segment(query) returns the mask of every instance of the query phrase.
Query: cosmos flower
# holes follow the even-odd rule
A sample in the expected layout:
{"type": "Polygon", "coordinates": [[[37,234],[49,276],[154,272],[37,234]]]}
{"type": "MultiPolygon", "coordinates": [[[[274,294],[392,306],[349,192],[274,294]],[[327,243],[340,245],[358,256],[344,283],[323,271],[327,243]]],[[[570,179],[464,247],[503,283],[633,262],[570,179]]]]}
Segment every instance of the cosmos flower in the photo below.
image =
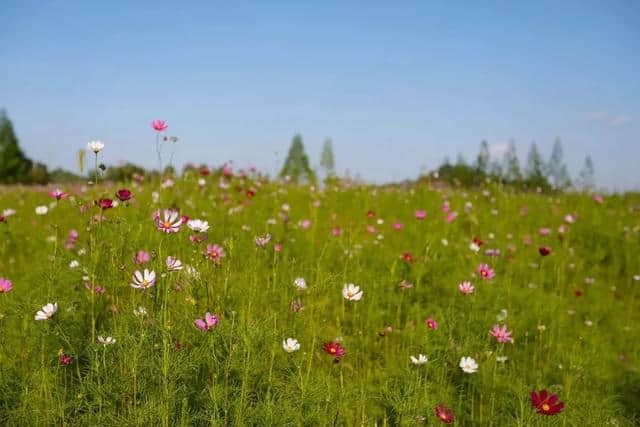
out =
{"type": "Polygon", "coordinates": [[[337,342],[334,341],[330,342],[325,342],[323,345],[323,350],[328,354],[337,358],[344,356],[346,354],[346,350],[337,342]]]}
{"type": "Polygon", "coordinates": [[[404,224],[399,222],[397,222],[393,224],[393,227],[394,229],[399,231],[403,229],[404,228],[404,224]]]}
{"type": "Polygon", "coordinates": [[[98,336],[97,339],[99,343],[106,347],[107,345],[111,345],[115,344],[116,340],[116,339],[110,336],[105,337],[101,336],[98,336]]]}
{"type": "Polygon", "coordinates": [[[495,274],[494,270],[490,268],[487,264],[481,264],[477,269],[477,271],[480,275],[482,279],[488,280],[494,278],[495,274]]]}
{"type": "Polygon", "coordinates": [[[301,277],[294,279],[294,284],[298,290],[303,290],[307,289],[307,284],[305,279],[301,277]]]}
{"type": "Polygon", "coordinates": [[[133,288],[140,289],[146,289],[151,287],[155,285],[156,279],[156,273],[147,269],[144,269],[143,273],[138,270],[135,271],[132,278],[133,282],[130,284],[133,288]]]}
{"type": "Polygon", "coordinates": [[[473,251],[474,252],[478,252],[480,250],[480,246],[475,242],[471,242],[469,245],[469,249],[473,251]]]}
{"type": "Polygon", "coordinates": [[[114,207],[114,204],[112,199],[105,198],[101,198],[98,202],[99,207],[104,210],[109,209],[114,207]]]}
{"type": "Polygon", "coordinates": [[[70,355],[66,354],[61,350],[59,356],[59,363],[62,365],[67,366],[71,364],[72,358],[70,355]]]}
{"type": "Polygon", "coordinates": [[[535,390],[531,390],[530,394],[532,406],[536,408],[538,413],[544,415],[555,415],[559,413],[563,410],[564,406],[564,402],[558,402],[558,394],[553,394],[549,395],[546,389],[542,389],[538,394],[535,390]]]}
{"type": "Polygon", "coordinates": [[[345,284],[343,289],[342,294],[344,298],[350,301],[359,301],[362,297],[364,292],[360,290],[360,287],[353,284],[345,284]]]}
{"type": "Polygon", "coordinates": [[[197,319],[193,322],[197,328],[202,331],[210,331],[216,327],[220,320],[219,316],[207,312],[204,317],[204,319],[197,319]]]}
{"type": "Polygon", "coordinates": [[[183,266],[181,261],[177,259],[170,256],[169,255],[166,259],[165,263],[167,267],[167,270],[171,272],[173,271],[177,271],[182,270],[183,266]]]}
{"type": "Polygon", "coordinates": [[[134,315],[138,317],[139,317],[143,316],[147,314],[147,311],[145,307],[141,306],[140,306],[133,310],[134,315]]]}
{"type": "Polygon", "coordinates": [[[410,356],[410,360],[412,364],[419,365],[425,364],[428,360],[428,357],[422,354],[419,354],[417,358],[413,356],[410,356]]]}
{"type": "Polygon", "coordinates": [[[136,264],[142,264],[146,263],[150,261],[150,255],[147,251],[140,250],[134,255],[133,262],[136,264]]]}
{"type": "Polygon", "coordinates": [[[207,231],[209,229],[209,225],[207,221],[205,221],[198,219],[192,219],[187,222],[187,226],[193,231],[202,233],[207,231]]]}
{"type": "Polygon", "coordinates": [[[546,256],[550,254],[551,254],[552,250],[551,247],[547,246],[545,246],[539,248],[539,252],[541,256],[546,256]]]}
{"type": "Polygon", "coordinates": [[[12,289],[12,282],[9,280],[4,278],[0,278],[0,293],[7,293],[11,291],[12,289]]]}
{"type": "Polygon", "coordinates": [[[436,330],[438,328],[438,324],[434,319],[430,318],[429,318],[425,320],[425,324],[432,330],[436,330]]]}
{"type": "Polygon", "coordinates": [[[151,122],[151,125],[154,130],[158,132],[162,132],[166,130],[168,127],[167,121],[163,120],[156,119],[151,122]]]}
{"type": "Polygon", "coordinates": [[[68,193],[64,192],[61,190],[57,188],[56,189],[51,191],[49,194],[52,198],[54,198],[58,200],[65,198],[68,196],[68,193]]]}
{"type": "Polygon", "coordinates": [[[425,219],[426,217],[426,211],[424,210],[416,210],[415,213],[415,218],[419,220],[425,219]]]}
{"type": "Polygon", "coordinates": [[[130,190],[126,189],[121,189],[116,192],[116,197],[121,201],[126,201],[132,198],[132,193],[130,190]]]}
{"type": "Polygon", "coordinates": [[[224,257],[225,257],[225,253],[224,249],[220,246],[216,244],[208,244],[204,253],[209,259],[213,261],[218,262],[224,257]]]}
{"type": "Polygon", "coordinates": [[[478,369],[478,365],[474,358],[468,357],[462,357],[459,363],[459,367],[463,370],[463,372],[470,374],[475,373],[478,369]]]}
{"type": "Polygon", "coordinates": [[[410,252],[405,252],[402,254],[402,258],[405,262],[410,263],[411,263],[415,260],[410,252]]]}
{"type": "Polygon", "coordinates": [[[57,311],[58,307],[57,303],[49,303],[45,305],[44,305],[41,310],[38,311],[35,316],[35,320],[47,320],[54,316],[57,311]]]}
{"type": "Polygon", "coordinates": [[[95,153],[96,154],[101,151],[104,147],[104,145],[102,142],[95,140],[97,141],[91,141],[87,144],[89,149],[95,153]]]}
{"type": "Polygon", "coordinates": [[[507,326],[506,324],[501,327],[498,325],[494,325],[492,330],[490,332],[496,339],[497,341],[501,343],[508,342],[513,342],[514,341],[511,335],[512,333],[511,331],[507,331],[507,326]]]}
{"type": "Polygon", "coordinates": [[[263,236],[258,236],[254,238],[254,242],[257,247],[262,248],[266,247],[269,242],[270,242],[271,238],[271,234],[268,233],[263,236]]]}
{"type": "Polygon", "coordinates": [[[155,212],[153,216],[156,226],[158,230],[167,233],[177,233],[180,229],[183,223],[182,219],[179,215],[178,211],[170,209],[165,209],[162,211],[159,210],[155,212]]]}
{"type": "Polygon", "coordinates": [[[475,289],[473,285],[469,282],[468,281],[464,281],[458,285],[458,289],[462,294],[469,295],[473,293],[475,289]]]}
{"type": "Polygon", "coordinates": [[[445,220],[449,223],[450,223],[456,220],[458,215],[457,212],[449,212],[446,217],[445,220]]]}
{"type": "Polygon", "coordinates": [[[297,339],[292,338],[288,338],[285,340],[283,340],[282,344],[283,348],[287,353],[291,353],[300,349],[300,345],[297,339]]]}
{"type": "Polygon", "coordinates": [[[449,424],[454,422],[454,416],[453,411],[449,408],[445,407],[441,402],[435,409],[435,415],[444,423],[449,424]]]}
{"type": "Polygon", "coordinates": [[[48,207],[43,205],[44,206],[39,206],[35,208],[35,213],[38,215],[46,215],[48,212],[48,207]]]}

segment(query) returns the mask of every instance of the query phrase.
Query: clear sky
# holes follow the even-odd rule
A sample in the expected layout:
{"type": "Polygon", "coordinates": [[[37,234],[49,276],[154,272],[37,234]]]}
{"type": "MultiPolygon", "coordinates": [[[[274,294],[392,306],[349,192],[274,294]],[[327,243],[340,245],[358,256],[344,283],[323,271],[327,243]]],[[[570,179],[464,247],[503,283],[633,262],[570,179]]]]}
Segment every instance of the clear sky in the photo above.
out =
{"type": "Polygon", "coordinates": [[[486,138],[498,154],[510,138],[515,139],[522,163],[533,139],[547,158],[555,137],[561,138],[571,173],[576,175],[587,153],[593,156],[598,184],[613,189],[640,188],[640,1],[506,1],[502,2],[368,1],[217,2],[70,1],[1,0],[0,5],[0,108],[6,108],[25,151],[34,159],[75,170],[76,151],[93,138],[105,142],[104,161],[111,164],[126,159],[145,166],[156,166],[151,119],[167,119],[170,133],[182,138],[175,157],[178,164],[190,161],[216,165],[232,159],[241,167],[250,163],[272,172],[285,155],[293,135],[300,131],[313,164],[318,165],[323,139],[333,138],[338,172],[349,170],[375,182],[417,177],[422,167],[434,168],[447,156],[454,160],[460,151],[470,161],[476,154],[480,141],[486,138]]]}

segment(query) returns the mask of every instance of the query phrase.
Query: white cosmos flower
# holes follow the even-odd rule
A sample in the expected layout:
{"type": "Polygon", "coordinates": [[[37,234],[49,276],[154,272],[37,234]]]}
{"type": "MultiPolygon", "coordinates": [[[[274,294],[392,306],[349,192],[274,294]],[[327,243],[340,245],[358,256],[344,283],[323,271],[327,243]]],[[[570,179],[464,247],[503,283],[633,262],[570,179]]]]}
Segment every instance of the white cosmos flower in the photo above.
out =
{"type": "Polygon", "coordinates": [[[141,306],[140,306],[133,310],[134,315],[139,316],[137,317],[143,316],[147,314],[147,311],[145,307],[141,306]]]}
{"type": "Polygon", "coordinates": [[[478,365],[477,363],[473,358],[469,357],[462,357],[460,361],[459,366],[463,371],[463,372],[471,374],[476,372],[478,369],[478,365]]]}
{"type": "Polygon", "coordinates": [[[168,256],[166,260],[166,264],[168,271],[177,271],[182,270],[183,266],[181,261],[177,259],[170,256],[168,256]]]}
{"type": "Polygon", "coordinates": [[[45,305],[44,305],[41,310],[38,311],[35,316],[35,320],[47,320],[51,318],[57,311],[58,307],[57,303],[49,303],[45,305]]]}
{"type": "Polygon", "coordinates": [[[505,363],[508,359],[508,357],[506,356],[496,356],[496,361],[500,363],[505,363]]]}
{"type": "Polygon", "coordinates": [[[294,279],[294,284],[299,290],[303,290],[307,289],[307,284],[305,279],[301,277],[294,279]]]}
{"type": "Polygon", "coordinates": [[[77,260],[73,260],[69,263],[69,267],[73,269],[79,267],[80,265],[80,264],[77,260]]]}
{"type": "Polygon", "coordinates": [[[287,353],[291,353],[300,349],[300,345],[297,339],[291,338],[286,338],[288,339],[282,341],[283,348],[287,353]]]}
{"type": "Polygon", "coordinates": [[[97,341],[105,346],[115,344],[116,340],[116,339],[110,336],[106,337],[98,336],[97,341]]]}
{"type": "Polygon", "coordinates": [[[102,142],[95,140],[97,141],[90,141],[88,144],[88,148],[92,151],[97,154],[99,152],[104,148],[104,144],[102,142]]]}
{"type": "Polygon", "coordinates": [[[411,363],[415,364],[416,365],[420,365],[424,364],[428,361],[428,357],[426,355],[420,354],[419,354],[417,358],[413,356],[410,356],[411,363]]]}
{"type": "Polygon", "coordinates": [[[48,207],[44,205],[43,205],[35,208],[35,213],[38,215],[44,215],[48,213],[48,207]]]}
{"type": "Polygon", "coordinates": [[[3,211],[2,216],[7,217],[14,215],[17,212],[13,209],[9,208],[3,211]]]}
{"type": "Polygon", "coordinates": [[[156,277],[156,273],[145,268],[143,273],[138,270],[135,271],[133,277],[133,281],[131,284],[132,287],[139,289],[145,289],[151,287],[155,285],[156,277]]]}
{"type": "Polygon", "coordinates": [[[475,242],[471,242],[469,246],[469,249],[475,252],[478,252],[480,250],[480,246],[475,242]]]}
{"type": "Polygon", "coordinates": [[[353,284],[345,284],[344,288],[343,289],[342,294],[344,298],[350,301],[359,301],[362,297],[364,292],[360,290],[360,287],[353,284]]]}

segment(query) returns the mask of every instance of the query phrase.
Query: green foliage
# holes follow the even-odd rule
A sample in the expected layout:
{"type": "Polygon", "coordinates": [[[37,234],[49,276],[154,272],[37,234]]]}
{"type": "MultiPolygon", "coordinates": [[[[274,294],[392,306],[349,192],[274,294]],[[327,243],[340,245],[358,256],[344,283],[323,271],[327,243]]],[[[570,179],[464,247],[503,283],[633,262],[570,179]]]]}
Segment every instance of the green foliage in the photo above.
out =
{"type": "MultiPolygon", "coordinates": [[[[115,182],[127,182],[131,181],[136,174],[144,176],[147,172],[144,168],[134,164],[128,162],[120,166],[111,166],[107,168],[105,174],[104,179],[115,182]]],[[[90,177],[94,176],[95,170],[88,173],[90,177]]],[[[173,171],[173,167],[167,167],[167,169],[172,168],[169,170],[173,171]]]]}
{"type": "MultiPolygon", "coordinates": [[[[3,110],[0,114],[0,183],[15,183],[28,182],[30,178],[29,174],[32,167],[32,163],[20,149],[17,138],[14,133],[12,124],[3,110]]],[[[36,177],[40,177],[40,171],[37,171],[36,177]]]]}
{"type": "Polygon", "coordinates": [[[326,139],[323,145],[323,149],[322,151],[320,164],[325,170],[327,177],[328,177],[334,174],[335,162],[331,139],[326,139]]]}
{"type": "Polygon", "coordinates": [[[481,143],[479,152],[476,161],[476,168],[479,174],[487,175],[489,171],[490,155],[488,142],[484,139],[481,143]]]}
{"type": "Polygon", "coordinates": [[[288,177],[291,181],[296,183],[301,182],[315,182],[315,175],[310,167],[309,161],[304,149],[303,141],[301,135],[297,134],[293,138],[292,143],[282,169],[279,175],[281,177],[288,177]]]}

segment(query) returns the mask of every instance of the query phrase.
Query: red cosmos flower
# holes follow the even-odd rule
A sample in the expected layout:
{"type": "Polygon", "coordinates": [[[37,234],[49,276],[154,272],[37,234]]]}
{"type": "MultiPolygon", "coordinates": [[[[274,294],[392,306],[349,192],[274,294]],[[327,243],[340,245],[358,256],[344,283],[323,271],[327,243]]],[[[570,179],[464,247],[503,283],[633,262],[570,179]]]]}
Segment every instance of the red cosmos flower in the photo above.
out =
{"type": "Polygon", "coordinates": [[[124,201],[131,199],[132,195],[131,191],[127,189],[121,189],[116,192],[116,196],[119,200],[124,201]]]}
{"type": "Polygon", "coordinates": [[[537,393],[533,389],[530,393],[531,398],[532,406],[536,408],[538,413],[544,415],[555,415],[559,413],[563,410],[564,406],[564,402],[558,402],[558,395],[554,394],[548,395],[546,388],[537,393]]]}
{"type": "Polygon", "coordinates": [[[202,176],[208,176],[210,173],[209,169],[206,167],[201,167],[199,171],[199,174],[202,176]]]}
{"type": "Polygon", "coordinates": [[[435,409],[435,415],[444,423],[449,424],[454,422],[454,416],[453,411],[449,408],[445,407],[444,404],[440,403],[435,409]]]}
{"type": "Polygon", "coordinates": [[[550,247],[546,246],[539,248],[539,252],[541,256],[546,256],[550,254],[551,254],[552,250],[550,247]]]}
{"type": "Polygon", "coordinates": [[[477,246],[482,246],[484,242],[479,238],[474,236],[473,241],[477,246]]]}
{"type": "Polygon", "coordinates": [[[346,350],[337,342],[326,342],[323,346],[323,350],[328,354],[337,358],[344,356],[346,354],[346,350]]]}
{"type": "Polygon", "coordinates": [[[375,217],[376,215],[375,211],[371,210],[370,209],[367,213],[367,217],[375,217]]]}
{"type": "Polygon", "coordinates": [[[574,291],[575,296],[578,297],[582,296],[583,294],[584,293],[580,290],[578,289],[574,291]]]}
{"type": "Polygon", "coordinates": [[[406,252],[404,253],[403,253],[402,257],[405,262],[409,263],[413,262],[414,259],[411,253],[410,252],[406,252]]]}
{"type": "Polygon", "coordinates": [[[158,132],[160,132],[165,131],[168,127],[168,125],[165,120],[161,120],[157,119],[151,122],[151,124],[152,128],[158,132]]]}
{"type": "Polygon", "coordinates": [[[256,192],[255,189],[251,188],[246,191],[246,193],[247,197],[251,198],[255,196],[256,192]]]}
{"type": "Polygon", "coordinates": [[[72,359],[70,355],[68,355],[61,351],[59,355],[59,362],[62,366],[63,365],[67,366],[71,364],[72,359]]]}
{"type": "Polygon", "coordinates": [[[113,200],[111,199],[105,198],[101,198],[98,203],[99,206],[104,210],[109,209],[113,207],[113,200]]]}
{"type": "Polygon", "coordinates": [[[5,217],[0,215],[0,223],[6,222],[6,218],[5,217]]]}

